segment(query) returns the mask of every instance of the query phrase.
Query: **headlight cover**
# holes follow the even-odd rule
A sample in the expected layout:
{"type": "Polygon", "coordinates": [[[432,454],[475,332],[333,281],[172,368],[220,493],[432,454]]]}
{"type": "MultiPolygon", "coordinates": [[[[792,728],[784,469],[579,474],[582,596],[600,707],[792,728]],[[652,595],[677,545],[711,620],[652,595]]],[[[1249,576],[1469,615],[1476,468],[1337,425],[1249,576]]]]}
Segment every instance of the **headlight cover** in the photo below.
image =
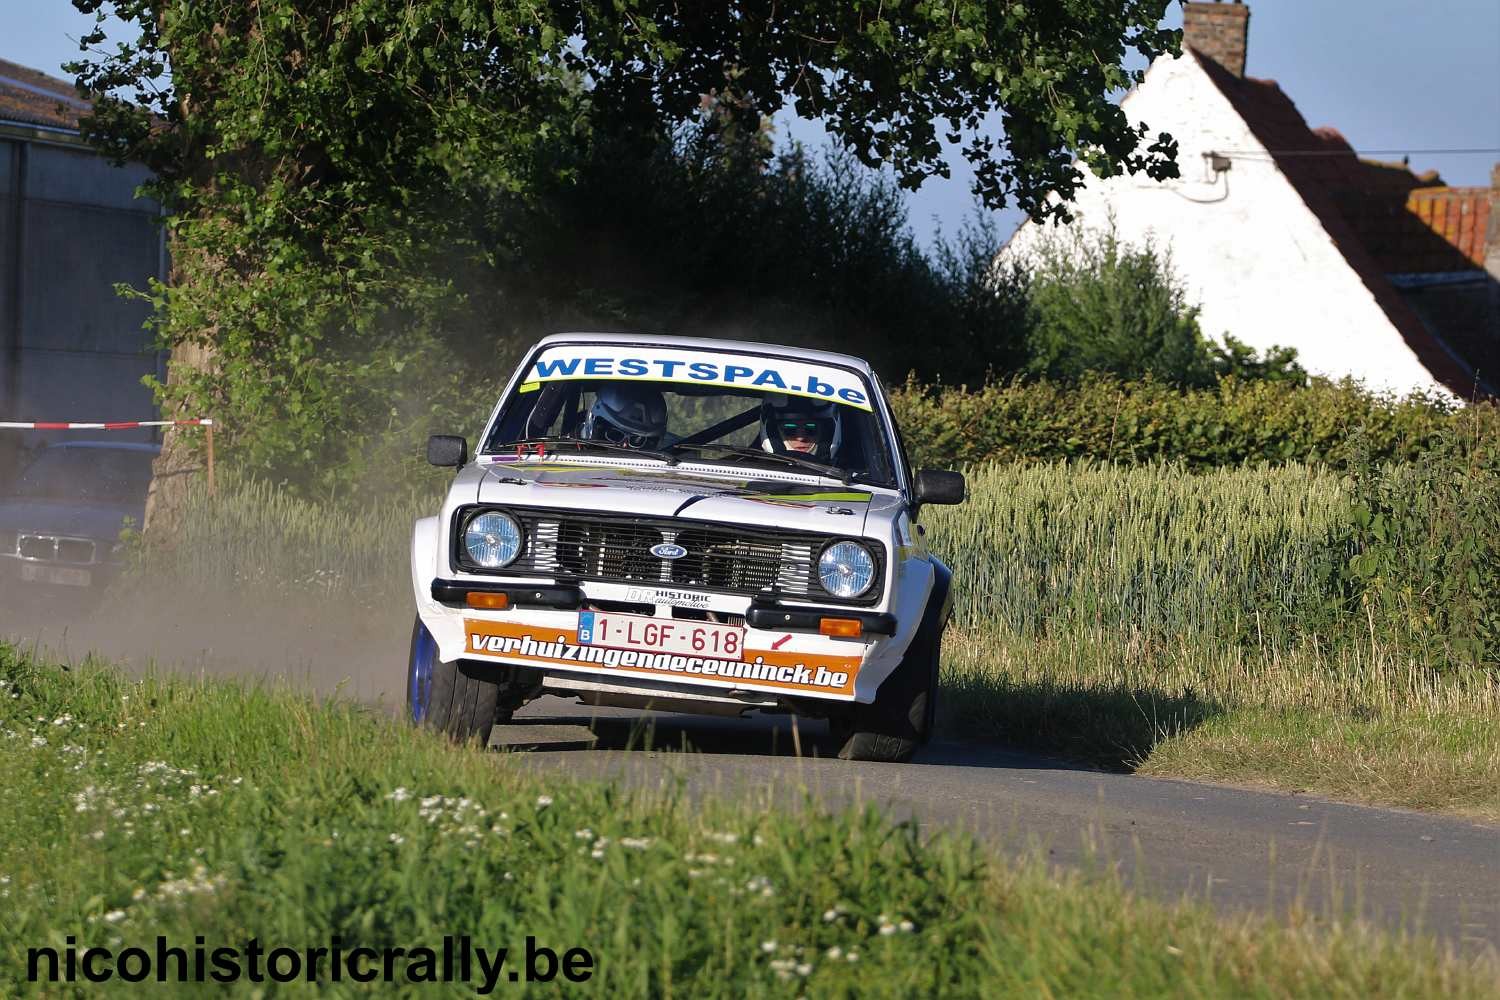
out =
{"type": "Polygon", "coordinates": [[[818,572],[821,585],[827,592],[836,597],[846,599],[856,598],[867,592],[875,581],[875,559],[864,545],[851,541],[839,541],[827,546],[818,558],[818,572]]]}
{"type": "Polygon", "coordinates": [[[520,527],[514,518],[505,513],[497,511],[486,511],[473,517],[468,521],[464,535],[465,548],[470,558],[481,567],[495,569],[507,566],[516,560],[522,548],[522,536],[520,527]]]}

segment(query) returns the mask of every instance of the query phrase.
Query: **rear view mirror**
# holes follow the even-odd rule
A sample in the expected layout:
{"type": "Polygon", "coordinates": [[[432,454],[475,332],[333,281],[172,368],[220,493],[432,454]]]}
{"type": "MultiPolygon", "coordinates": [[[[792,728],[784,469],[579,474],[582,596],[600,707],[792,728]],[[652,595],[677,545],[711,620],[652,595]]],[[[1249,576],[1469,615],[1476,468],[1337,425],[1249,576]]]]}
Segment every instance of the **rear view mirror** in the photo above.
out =
{"type": "Polygon", "coordinates": [[[467,463],[468,455],[466,438],[460,436],[442,435],[433,435],[428,438],[426,455],[429,464],[439,467],[461,468],[467,463]]]}
{"type": "Polygon", "coordinates": [[[966,486],[964,476],[959,472],[936,470],[919,470],[915,478],[915,503],[920,504],[930,504],[951,505],[963,503],[966,495],[966,486]]]}

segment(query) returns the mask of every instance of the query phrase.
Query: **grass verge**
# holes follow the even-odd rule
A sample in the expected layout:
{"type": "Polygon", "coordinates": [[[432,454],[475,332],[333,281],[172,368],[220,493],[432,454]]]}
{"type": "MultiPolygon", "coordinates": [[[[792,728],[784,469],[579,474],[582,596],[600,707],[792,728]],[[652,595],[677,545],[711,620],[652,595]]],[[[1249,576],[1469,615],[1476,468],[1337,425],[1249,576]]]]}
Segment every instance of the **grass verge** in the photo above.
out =
{"type": "Polygon", "coordinates": [[[949,732],[987,737],[1083,759],[1108,768],[1315,792],[1352,801],[1449,811],[1500,822],[1500,678],[1484,668],[1434,673],[1375,646],[1297,647],[1287,651],[1222,644],[1214,647],[1186,637],[1174,643],[1121,636],[1113,630],[1068,633],[1059,637],[1019,637],[996,628],[949,632],[945,639],[942,700],[949,732]]]}
{"type": "MultiPolygon", "coordinates": [[[[435,947],[450,933],[520,950],[528,935],[556,952],[587,947],[594,960],[586,983],[530,984],[527,993],[664,997],[1036,995],[1492,996],[1497,971],[1491,958],[1459,958],[1432,945],[1353,927],[1278,926],[1258,917],[1225,921],[1198,907],[1141,902],[1107,880],[1055,876],[1039,864],[1000,865],[965,838],[930,836],[865,811],[787,815],[723,803],[689,803],[675,793],[625,794],[613,786],[542,778],[472,749],[457,748],[349,704],[225,681],[147,678],[134,682],[95,664],[63,672],[0,645],[0,766],[7,776],[7,808],[0,816],[0,990],[4,995],[80,995],[92,988],[27,983],[27,947],[150,947],[159,934],[190,949],[198,936],[211,948],[257,939],[266,946],[435,947]]],[[[318,992],[352,996],[366,987],[320,979],[318,992]]],[[[398,992],[419,989],[401,978],[424,969],[397,962],[398,992]]],[[[259,996],[269,984],[240,980],[230,990],[259,996]]],[[[201,985],[151,984],[160,993],[198,992],[201,985]]]]}

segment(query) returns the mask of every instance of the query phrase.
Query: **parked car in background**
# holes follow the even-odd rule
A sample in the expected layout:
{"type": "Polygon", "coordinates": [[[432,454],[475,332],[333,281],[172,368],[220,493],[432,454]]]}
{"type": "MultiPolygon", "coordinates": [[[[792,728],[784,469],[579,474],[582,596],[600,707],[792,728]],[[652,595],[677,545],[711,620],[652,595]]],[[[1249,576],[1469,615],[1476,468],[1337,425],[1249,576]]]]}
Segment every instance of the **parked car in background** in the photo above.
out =
{"type": "Polygon", "coordinates": [[[122,530],[129,524],[141,526],[153,462],[160,449],[157,444],[92,441],[47,445],[37,452],[13,482],[0,484],[0,586],[25,592],[47,589],[100,590],[117,575],[123,564],[122,530]]]}

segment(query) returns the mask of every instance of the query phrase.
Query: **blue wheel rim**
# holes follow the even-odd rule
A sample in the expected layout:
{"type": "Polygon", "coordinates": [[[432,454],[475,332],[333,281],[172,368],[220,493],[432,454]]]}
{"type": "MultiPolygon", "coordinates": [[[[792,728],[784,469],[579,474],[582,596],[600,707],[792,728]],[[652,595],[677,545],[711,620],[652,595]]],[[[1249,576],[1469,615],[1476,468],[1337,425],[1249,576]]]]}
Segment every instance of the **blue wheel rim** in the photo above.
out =
{"type": "Polygon", "coordinates": [[[418,621],[412,643],[408,671],[408,707],[412,722],[422,723],[429,705],[433,665],[436,661],[437,651],[435,640],[423,624],[418,621]]]}

